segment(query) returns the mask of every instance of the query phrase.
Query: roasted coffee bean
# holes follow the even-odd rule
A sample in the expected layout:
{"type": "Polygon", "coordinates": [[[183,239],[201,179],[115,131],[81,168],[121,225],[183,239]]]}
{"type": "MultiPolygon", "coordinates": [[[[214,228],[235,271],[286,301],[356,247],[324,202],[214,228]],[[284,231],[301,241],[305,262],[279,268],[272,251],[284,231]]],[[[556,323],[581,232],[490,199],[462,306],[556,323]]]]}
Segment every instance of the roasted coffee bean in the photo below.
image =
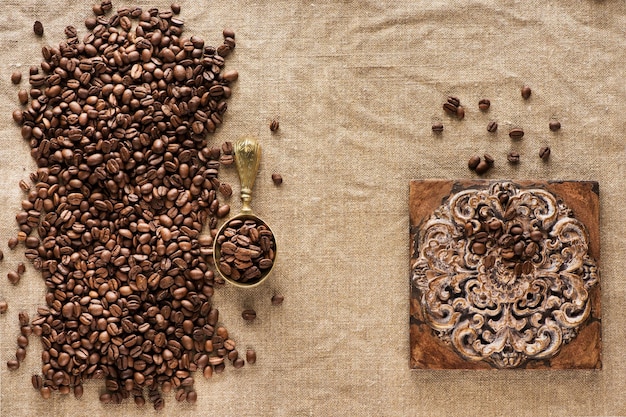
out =
{"type": "Polygon", "coordinates": [[[7,312],[8,308],[8,303],[4,300],[0,300],[0,314],[3,314],[7,312]]]}
{"type": "Polygon", "coordinates": [[[35,21],[33,26],[33,30],[36,35],[40,37],[43,36],[44,32],[44,28],[42,23],[41,22],[37,20],[38,21],[35,21]]]}
{"type": "Polygon", "coordinates": [[[444,128],[443,124],[439,122],[432,124],[432,131],[436,133],[440,133],[443,132],[444,128]]]}
{"type": "Polygon", "coordinates": [[[9,271],[7,275],[8,280],[11,284],[16,285],[18,284],[20,280],[20,276],[17,272],[13,271],[9,271]]]}
{"type": "Polygon", "coordinates": [[[252,309],[244,309],[242,313],[242,318],[247,321],[252,321],[256,319],[256,311],[252,309]]]}
{"type": "Polygon", "coordinates": [[[486,162],[490,165],[488,166],[493,166],[495,161],[493,157],[489,154],[484,154],[483,157],[485,162],[486,162]]]}
{"type": "Polygon", "coordinates": [[[549,159],[551,152],[551,151],[550,147],[546,147],[548,146],[544,147],[541,147],[539,151],[539,157],[543,160],[545,161],[549,159]]]}
{"type": "Polygon", "coordinates": [[[508,153],[507,158],[507,159],[510,163],[515,164],[519,163],[520,159],[520,156],[518,152],[512,151],[508,153]]]}
{"type": "Polygon", "coordinates": [[[456,108],[456,107],[460,106],[460,100],[458,97],[454,96],[448,96],[447,98],[447,102],[456,108]]]}
{"type": "Polygon", "coordinates": [[[483,99],[479,100],[478,106],[481,111],[487,111],[490,107],[490,100],[486,99],[483,99]]]}
{"type": "Polygon", "coordinates": [[[269,127],[272,132],[276,132],[279,128],[279,122],[277,119],[273,119],[270,123],[269,127]]]}
{"type": "Polygon", "coordinates": [[[179,14],[181,10],[181,6],[179,4],[175,3],[174,3],[170,5],[172,12],[175,14],[179,14]]]}
{"type": "Polygon", "coordinates": [[[12,371],[15,370],[19,369],[20,365],[20,362],[17,360],[10,360],[8,361],[7,362],[7,368],[12,371]]]}
{"type": "Polygon", "coordinates": [[[486,247],[484,243],[479,242],[475,242],[472,246],[472,250],[475,254],[480,255],[484,255],[482,254],[486,253],[486,247]]]}
{"type": "Polygon", "coordinates": [[[27,91],[23,89],[22,89],[18,91],[18,101],[23,105],[27,104],[29,99],[29,96],[27,91]]]}
{"type": "Polygon", "coordinates": [[[26,269],[25,264],[23,262],[19,262],[17,266],[17,272],[19,275],[23,275],[25,273],[26,269]]]}
{"type": "Polygon", "coordinates": [[[14,84],[19,84],[21,81],[22,77],[22,73],[18,71],[16,71],[12,73],[11,78],[11,82],[14,84]]]}
{"type": "Polygon", "coordinates": [[[542,232],[538,230],[535,230],[530,233],[530,239],[535,242],[539,242],[543,240],[544,237],[542,232]]]}
{"type": "Polygon", "coordinates": [[[509,130],[509,136],[511,139],[518,140],[524,137],[524,133],[523,129],[519,128],[513,128],[509,130]]]}
{"type": "Polygon", "coordinates": [[[475,172],[480,175],[481,175],[487,172],[491,167],[491,165],[486,161],[483,160],[479,162],[475,169],[475,172]]]}
{"type": "Polygon", "coordinates": [[[456,111],[456,115],[459,120],[462,120],[465,116],[465,110],[463,106],[458,106],[456,111]]]}
{"type": "Polygon", "coordinates": [[[559,130],[561,128],[561,124],[559,121],[555,120],[551,120],[549,123],[549,129],[554,132],[559,130]]]}
{"type": "Polygon", "coordinates": [[[273,173],[271,177],[274,184],[277,185],[281,185],[283,181],[282,175],[278,173],[273,173]]]}
{"type": "Polygon", "coordinates": [[[449,102],[447,102],[443,104],[443,108],[445,112],[451,115],[456,116],[457,114],[458,106],[453,104],[449,102]]]}
{"type": "Polygon", "coordinates": [[[526,85],[521,88],[521,94],[524,99],[526,99],[530,98],[532,91],[530,87],[526,85]]]}
{"type": "Polygon", "coordinates": [[[246,350],[246,362],[249,364],[254,364],[256,363],[257,355],[255,350],[250,348],[246,350]]]}
{"type": "Polygon", "coordinates": [[[481,158],[477,155],[475,155],[471,157],[468,162],[468,168],[472,170],[475,170],[480,163],[481,162],[481,158]]]}
{"type": "Polygon", "coordinates": [[[498,127],[498,123],[494,121],[490,121],[487,126],[487,131],[492,133],[497,131],[498,127]]]}
{"type": "Polygon", "coordinates": [[[271,300],[271,304],[277,306],[282,304],[284,300],[284,296],[280,294],[276,294],[272,296],[271,300]]]}
{"type": "Polygon", "coordinates": [[[13,237],[8,240],[8,246],[10,249],[14,249],[16,248],[18,243],[18,239],[14,237],[13,237]]]}

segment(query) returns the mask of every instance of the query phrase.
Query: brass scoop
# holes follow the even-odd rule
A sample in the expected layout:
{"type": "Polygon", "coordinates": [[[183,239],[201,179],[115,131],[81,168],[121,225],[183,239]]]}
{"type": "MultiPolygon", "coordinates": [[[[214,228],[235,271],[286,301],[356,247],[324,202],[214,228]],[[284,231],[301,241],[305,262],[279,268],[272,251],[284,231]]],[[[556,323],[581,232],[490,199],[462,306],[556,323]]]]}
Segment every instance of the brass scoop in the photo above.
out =
{"type": "Polygon", "coordinates": [[[267,224],[253,213],[251,206],[252,196],[252,190],[260,163],[261,148],[257,140],[251,137],[244,137],[237,141],[234,146],[235,161],[241,184],[241,195],[242,207],[240,213],[227,221],[220,227],[214,241],[213,257],[217,271],[224,279],[235,286],[249,288],[257,286],[267,278],[274,266],[276,259],[276,246],[274,234],[267,224]]]}

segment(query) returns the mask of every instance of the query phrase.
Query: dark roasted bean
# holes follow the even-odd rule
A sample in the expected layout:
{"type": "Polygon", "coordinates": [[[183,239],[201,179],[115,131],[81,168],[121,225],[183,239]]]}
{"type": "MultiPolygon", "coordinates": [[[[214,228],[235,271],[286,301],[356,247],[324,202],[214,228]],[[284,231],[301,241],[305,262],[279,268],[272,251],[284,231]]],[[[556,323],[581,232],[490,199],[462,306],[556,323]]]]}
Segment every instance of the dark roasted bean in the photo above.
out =
{"type": "Polygon", "coordinates": [[[486,99],[483,99],[479,100],[478,106],[481,111],[487,111],[490,107],[490,100],[486,99]]]}
{"type": "Polygon", "coordinates": [[[490,121],[487,126],[487,131],[492,133],[497,131],[498,127],[498,126],[497,122],[493,121],[490,121]]]}
{"type": "Polygon", "coordinates": [[[549,159],[551,152],[551,151],[550,147],[544,146],[546,147],[541,147],[539,151],[539,157],[543,160],[545,161],[549,159]]]}
{"type": "Polygon", "coordinates": [[[33,30],[36,35],[41,37],[44,33],[44,29],[43,25],[39,20],[35,21],[33,26],[33,30]]]}
{"type": "Polygon", "coordinates": [[[475,170],[481,161],[481,158],[477,155],[475,155],[471,157],[468,162],[468,168],[472,170],[475,170]]]}
{"type": "Polygon", "coordinates": [[[443,132],[444,128],[443,124],[439,122],[432,124],[432,131],[436,133],[440,133],[443,132]]]}
{"type": "Polygon", "coordinates": [[[518,140],[524,137],[524,133],[523,129],[519,128],[513,128],[509,130],[509,135],[511,139],[518,140]]]}
{"type": "Polygon", "coordinates": [[[532,91],[530,87],[526,85],[521,88],[521,94],[524,99],[526,99],[530,98],[532,91]]]}

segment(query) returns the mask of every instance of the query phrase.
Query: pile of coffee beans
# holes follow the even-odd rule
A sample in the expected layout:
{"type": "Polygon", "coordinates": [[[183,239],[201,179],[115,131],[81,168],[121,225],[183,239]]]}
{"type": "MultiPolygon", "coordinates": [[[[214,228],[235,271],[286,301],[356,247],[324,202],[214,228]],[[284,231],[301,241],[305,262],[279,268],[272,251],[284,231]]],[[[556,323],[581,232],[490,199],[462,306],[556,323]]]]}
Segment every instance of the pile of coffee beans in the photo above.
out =
{"type": "MultiPolygon", "coordinates": [[[[118,403],[129,397],[144,405],[144,393],[157,409],[164,408],[163,394],[175,389],[177,400],[196,401],[193,372],[200,369],[206,377],[224,370],[226,358],[239,368],[243,364],[225,328],[218,326],[219,311],[212,305],[214,274],[210,268],[213,238],[217,232],[217,218],[227,216],[230,207],[218,200],[218,194],[231,195],[230,187],[218,180],[219,165],[232,163],[232,146],[213,146],[207,136],[221,126],[237,71],[224,71],[225,58],[235,47],[235,32],[225,29],[223,44],[213,48],[196,36],[183,36],[183,21],[174,15],[181,7],[164,10],[123,7],[113,13],[110,0],[94,6],[95,16],[84,20],[89,32],[81,39],[72,25],[65,28],[67,39],[56,46],[43,46],[43,61],[29,70],[31,104],[12,113],[39,169],[20,185],[27,195],[16,218],[21,232],[8,242],[11,249],[23,242],[26,256],[41,273],[47,288],[46,305],[39,308],[32,322],[21,314],[22,337],[31,332],[42,338],[42,374],[33,376],[33,386],[47,399],[53,391],[81,396],[86,379],[104,379],[106,388],[100,401],[118,403]],[[206,224],[212,233],[202,233],[206,224]]],[[[249,245],[249,263],[262,270],[272,263],[273,242],[267,242],[264,228],[247,225],[248,237],[259,236],[262,256],[255,258],[249,245]]],[[[15,370],[26,354],[20,337],[18,355],[6,365],[15,370]]],[[[254,279],[255,274],[243,269],[246,279],[254,279]]],[[[245,236],[237,230],[241,243],[245,236]]]]}
{"type": "Polygon", "coordinates": [[[234,218],[227,223],[222,232],[217,238],[219,255],[218,269],[224,276],[234,281],[246,284],[253,284],[261,280],[268,271],[272,268],[275,257],[275,239],[270,229],[264,224],[253,219],[246,219],[234,218]]]}

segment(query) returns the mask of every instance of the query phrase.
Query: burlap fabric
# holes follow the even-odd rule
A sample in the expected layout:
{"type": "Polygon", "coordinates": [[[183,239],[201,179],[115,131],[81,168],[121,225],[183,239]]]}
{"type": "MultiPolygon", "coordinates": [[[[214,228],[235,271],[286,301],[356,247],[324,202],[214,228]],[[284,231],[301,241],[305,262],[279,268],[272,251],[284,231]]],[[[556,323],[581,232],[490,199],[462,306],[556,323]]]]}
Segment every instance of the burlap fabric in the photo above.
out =
{"type": "MultiPolygon", "coordinates": [[[[223,126],[213,137],[216,143],[254,133],[265,149],[252,205],[277,232],[281,256],[273,277],[259,289],[245,291],[228,286],[218,289],[214,302],[240,350],[254,346],[259,362],[237,370],[231,368],[207,381],[197,374],[198,403],[180,404],[169,394],[162,415],[279,416],[521,416],[626,415],[624,284],[624,156],[624,83],[626,3],[619,1],[403,1],[315,2],[308,1],[204,2],[181,0],[186,32],[218,45],[223,27],[235,28],[238,44],[226,65],[240,72],[223,126]],[[408,181],[413,178],[472,178],[465,163],[473,152],[493,154],[497,162],[486,178],[598,180],[601,186],[603,369],[599,371],[409,371],[408,181]],[[444,116],[441,106],[447,94],[456,94],[466,106],[467,115],[461,122],[444,116]],[[515,145],[506,134],[511,125],[523,126],[527,136],[515,145]],[[245,324],[239,315],[245,306],[257,309],[258,320],[245,324]],[[506,153],[513,148],[522,155],[518,167],[506,164],[506,153]],[[551,160],[545,164],[536,156],[540,146],[552,146],[551,160]],[[491,98],[493,108],[484,115],[476,106],[481,97],[491,98]],[[560,119],[564,127],[556,134],[547,129],[551,116],[560,119]],[[287,298],[281,307],[270,306],[269,298],[278,291],[287,298]],[[534,88],[530,100],[522,101],[519,90],[524,83],[534,88]],[[433,121],[443,121],[446,130],[438,137],[430,132],[433,121]],[[275,188],[270,177],[274,171],[283,173],[284,185],[275,188]],[[497,134],[487,134],[486,125],[493,118],[501,124],[497,134]],[[267,125],[274,116],[280,119],[280,130],[272,135],[267,125]]],[[[31,386],[30,375],[40,371],[40,343],[32,336],[27,358],[18,371],[8,372],[4,363],[14,355],[18,310],[33,312],[44,302],[44,284],[31,266],[17,287],[11,286],[4,277],[23,259],[23,249],[8,252],[5,241],[16,233],[15,214],[23,197],[18,185],[35,166],[10,114],[18,102],[9,75],[17,69],[26,75],[29,66],[39,62],[42,44],[59,44],[66,24],[75,24],[84,35],[83,19],[91,14],[91,2],[52,0],[5,0],[0,9],[0,178],[0,242],[6,258],[0,265],[0,296],[10,301],[9,312],[0,318],[0,413],[6,416],[67,415],[155,415],[150,405],[139,410],[130,400],[119,406],[104,406],[97,402],[103,381],[88,382],[82,400],[57,395],[45,402],[31,386]],[[31,30],[35,18],[44,22],[46,36],[38,40],[31,30]]],[[[169,7],[169,1],[141,1],[141,6],[169,7]]],[[[237,185],[236,173],[231,168],[220,175],[237,185]]],[[[114,7],[134,4],[115,0],[114,7]]],[[[233,210],[240,206],[233,196],[233,210]]]]}

